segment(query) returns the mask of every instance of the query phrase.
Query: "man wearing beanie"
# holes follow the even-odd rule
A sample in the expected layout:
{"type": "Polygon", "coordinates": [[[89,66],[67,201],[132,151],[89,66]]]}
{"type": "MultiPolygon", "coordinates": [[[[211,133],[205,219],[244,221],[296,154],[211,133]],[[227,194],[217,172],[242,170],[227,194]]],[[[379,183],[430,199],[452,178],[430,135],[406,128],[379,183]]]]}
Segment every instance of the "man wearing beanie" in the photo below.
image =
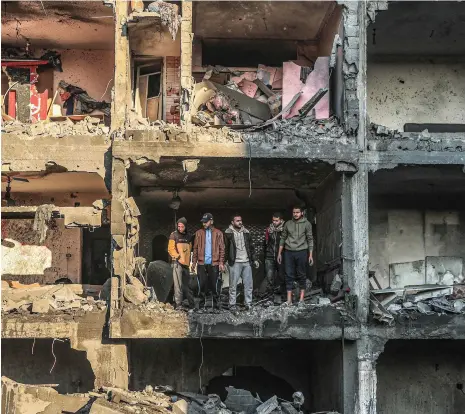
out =
{"type": "Polygon", "coordinates": [[[189,268],[192,245],[192,237],[187,231],[187,220],[183,217],[177,221],[177,230],[171,233],[168,245],[168,251],[173,261],[174,298],[176,309],[180,309],[182,307],[183,297],[183,292],[188,301],[189,309],[194,309],[195,305],[193,294],[189,284],[190,280],[189,268]]]}

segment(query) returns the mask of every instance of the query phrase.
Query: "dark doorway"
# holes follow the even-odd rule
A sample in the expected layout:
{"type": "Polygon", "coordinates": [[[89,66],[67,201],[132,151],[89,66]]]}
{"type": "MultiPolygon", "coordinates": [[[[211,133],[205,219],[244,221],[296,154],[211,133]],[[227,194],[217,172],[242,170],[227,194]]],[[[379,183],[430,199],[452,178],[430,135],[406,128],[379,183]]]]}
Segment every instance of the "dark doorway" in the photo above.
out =
{"type": "Polygon", "coordinates": [[[152,244],[152,261],[160,260],[164,261],[168,263],[170,262],[168,251],[168,238],[164,235],[158,235],[154,237],[152,244]]]}
{"type": "Polygon", "coordinates": [[[83,260],[82,267],[83,271],[82,276],[82,283],[85,284],[102,285],[110,276],[109,264],[111,245],[111,241],[110,226],[105,226],[100,228],[96,228],[92,231],[86,228],[83,232],[83,260]]]}

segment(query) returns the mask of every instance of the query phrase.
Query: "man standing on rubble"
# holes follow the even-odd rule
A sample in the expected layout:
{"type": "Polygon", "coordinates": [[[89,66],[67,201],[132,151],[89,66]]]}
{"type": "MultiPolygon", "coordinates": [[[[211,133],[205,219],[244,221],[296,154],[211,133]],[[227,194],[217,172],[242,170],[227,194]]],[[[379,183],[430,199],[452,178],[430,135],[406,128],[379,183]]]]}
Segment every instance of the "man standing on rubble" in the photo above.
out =
{"type": "Polygon", "coordinates": [[[177,221],[177,230],[171,233],[168,244],[168,252],[172,259],[173,265],[174,296],[176,309],[181,309],[183,300],[183,292],[188,301],[189,309],[195,309],[195,304],[192,290],[190,287],[190,280],[189,267],[192,245],[192,237],[187,231],[187,220],[183,217],[177,221]]]}
{"type": "Polygon", "coordinates": [[[229,307],[232,312],[236,312],[236,291],[238,282],[242,278],[244,287],[245,305],[246,310],[249,310],[252,304],[253,281],[252,274],[252,263],[257,269],[260,263],[255,260],[255,252],[253,243],[250,232],[243,226],[242,219],[239,214],[235,214],[231,219],[231,224],[225,232],[225,254],[226,260],[229,266],[229,307]]]}
{"type": "Polygon", "coordinates": [[[225,249],[223,235],[221,231],[215,228],[212,214],[206,212],[201,219],[204,228],[198,230],[195,234],[193,251],[192,266],[191,270],[194,272],[197,264],[197,272],[202,290],[203,296],[203,305],[205,305],[207,295],[211,290],[212,294],[213,306],[217,309],[222,308],[219,302],[220,284],[220,271],[224,272],[224,261],[225,249]]]}
{"type": "Polygon", "coordinates": [[[293,209],[293,219],[286,222],[283,227],[277,261],[281,265],[283,258],[283,249],[284,251],[284,262],[285,278],[287,294],[287,305],[292,304],[292,293],[294,281],[298,282],[300,290],[300,297],[299,302],[303,303],[305,294],[307,262],[311,267],[313,264],[313,240],[311,223],[304,217],[303,211],[303,207],[296,205],[293,209]]]}
{"type": "Polygon", "coordinates": [[[268,293],[274,293],[278,288],[280,294],[284,292],[284,272],[283,265],[278,263],[277,259],[279,250],[281,235],[283,230],[284,222],[282,213],[277,212],[272,215],[272,222],[266,230],[264,244],[265,268],[266,281],[268,293]]]}

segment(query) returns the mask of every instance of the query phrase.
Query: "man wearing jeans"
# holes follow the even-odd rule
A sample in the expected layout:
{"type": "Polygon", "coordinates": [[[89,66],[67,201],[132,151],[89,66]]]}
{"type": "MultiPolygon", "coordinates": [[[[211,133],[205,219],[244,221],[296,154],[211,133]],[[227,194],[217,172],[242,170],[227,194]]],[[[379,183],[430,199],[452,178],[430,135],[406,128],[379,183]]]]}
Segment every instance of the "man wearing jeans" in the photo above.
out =
{"type": "Polygon", "coordinates": [[[187,220],[183,217],[177,221],[177,230],[170,235],[168,246],[168,252],[172,258],[173,264],[174,296],[176,309],[182,309],[183,293],[188,301],[189,309],[194,309],[195,304],[192,290],[190,288],[190,280],[189,267],[192,244],[192,237],[187,231],[187,220]]]}
{"type": "Polygon", "coordinates": [[[266,230],[264,244],[265,265],[266,285],[268,294],[277,291],[281,294],[284,293],[284,278],[282,264],[278,264],[277,261],[281,236],[284,224],[283,215],[279,212],[275,212],[272,217],[272,222],[266,230]]]}
{"type": "Polygon", "coordinates": [[[305,294],[307,263],[313,266],[313,240],[311,223],[303,216],[303,207],[297,206],[293,208],[293,219],[286,222],[283,228],[277,260],[280,265],[282,262],[282,254],[284,249],[284,261],[287,297],[287,304],[292,304],[292,293],[294,281],[298,282],[300,290],[300,298],[299,302],[303,303],[305,294]]]}
{"type": "Polygon", "coordinates": [[[213,216],[209,213],[205,213],[201,220],[203,227],[195,233],[192,262],[192,271],[195,272],[195,267],[198,263],[197,271],[202,291],[202,300],[200,306],[204,305],[209,291],[212,291],[212,304],[216,309],[220,309],[219,296],[221,279],[219,273],[224,271],[224,256],[225,252],[223,235],[221,231],[217,229],[213,226],[213,216]]]}
{"type": "Polygon", "coordinates": [[[231,224],[225,232],[225,257],[229,267],[229,307],[232,312],[236,312],[236,293],[238,281],[242,278],[244,287],[245,305],[246,310],[250,309],[252,302],[253,281],[252,274],[252,263],[257,269],[259,265],[258,261],[255,261],[255,254],[254,247],[250,232],[243,226],[241,216],[238,213],[231,218],[231,224]]]}

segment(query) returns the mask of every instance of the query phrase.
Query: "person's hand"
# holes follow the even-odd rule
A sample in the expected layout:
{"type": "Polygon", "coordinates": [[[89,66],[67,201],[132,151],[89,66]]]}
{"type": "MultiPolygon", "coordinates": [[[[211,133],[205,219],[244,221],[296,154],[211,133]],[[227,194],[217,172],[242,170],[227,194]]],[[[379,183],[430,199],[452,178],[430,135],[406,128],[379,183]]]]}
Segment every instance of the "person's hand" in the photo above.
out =
{"type": "Polygon", "coordinates": [[[280,254],[278,254],[277,259],[278,264],[282,264],[282,255],[280,254]]]}
{"type": "Polygon", "coordinates": [[[255,261],[254,262],[254,266],[257,270],[259,268],[260,264],[261,263],[257,260],[255,261]]]}
{"type": "Polygon", "coordinates": [[[310,255],[309,258],[308,262],[310,266],[313,266],[313,262],[314,263],[312,255],[310,255]]]}
{"type": "Polygon", "coordinates": [[[191,266],[191,272],[194,273],[195,271],[195,266],[193,263],[191,266]]]}
{"type": "Polygon", "coordinates": [[[219,264],[219,268],[220,272],[224,272],[225,270],[225,265],[223,264],[219,264]]]}

